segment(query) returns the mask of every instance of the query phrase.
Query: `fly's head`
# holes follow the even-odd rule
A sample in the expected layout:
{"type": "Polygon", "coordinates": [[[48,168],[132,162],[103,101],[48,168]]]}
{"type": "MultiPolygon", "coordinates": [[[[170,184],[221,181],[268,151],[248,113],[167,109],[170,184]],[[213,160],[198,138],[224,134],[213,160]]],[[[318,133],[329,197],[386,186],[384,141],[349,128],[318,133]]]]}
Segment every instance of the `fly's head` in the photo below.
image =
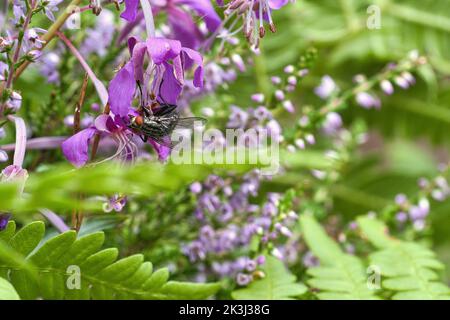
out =
{"type": "Polygon", "coordinates": [[[129,117],[130,121],[130,124],[127,126],[132,129],[139,130],[141,129],[144,123],[144,119],[143,116],[137,115],[139,116],[134,116],[130,115],[129,117]]]}

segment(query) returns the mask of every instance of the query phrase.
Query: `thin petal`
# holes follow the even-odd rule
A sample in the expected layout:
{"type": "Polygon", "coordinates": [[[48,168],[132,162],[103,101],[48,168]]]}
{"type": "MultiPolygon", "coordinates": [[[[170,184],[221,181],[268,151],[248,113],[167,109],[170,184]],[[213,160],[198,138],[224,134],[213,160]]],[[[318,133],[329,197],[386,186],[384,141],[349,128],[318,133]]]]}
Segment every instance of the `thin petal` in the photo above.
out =
{"type": "Polygon", "coordinates": [[[144,81],[144,61],[145,55],[147,51],[147,47],[146,43],[142,42],[140,42],[133,46],[132,57],[134,70],[135,80],[140,81],[142,84],[144,81]]]}
{"type": "Polygon", "coordinates": [[[136,83],[135,83],[133,63],[130,61],[121,69],[110,83],[109,88],[109,101],[111,110],[114,114],[126,117],[131,106],[132,100],[134,95],[136,83]]]}
{"type": "Polygon", "coordinates": [[[125,0],[125,4],[126,8],[125,11],[119,16],[126,20],[130,22],[134,21],[136,18],[137,12],[138,10],[139,0],[125,0]]]}
{"type": "MultiPolygon", "coordinates": [[[[159,160],[162,162],[166,161],[170,154],[171,150],[171,149],[163,145],[159,144],[151,139],[149,139],[149,142],[155,150],[157,152],[159,160]]],[[[171,138],[167,137],[165,138],[169,139],[171,138]]]]}
{"type": "Polygon", "coordinates": [[[160,94],[160,99],[164,102],[170,104],[176,104],[179,96],[182,90],[182,86],[180,82],[176,78],[174,74],[174,69],[172,65],[165,63],[164,81],[161,86],[160,94]]]}
{"type": "Polygon", "coordinates": [[[290,0],[269,0],[269,7],[272,9],[277,10],[281,8],[286,5],[289,1],[290,0]]]}
{"type": "Polygon", "coordinates": [[[198,65],[197,69],[195,70],[194,79],[194,86],[199,87],[199,88],[203,87],[203,58],[200,53],[196,51],[189,48],[183,48],[182,50],[186,55],[185,57],[186,63],[192,63],[192,62],[198,65]]]}
{"type": "Polygon", "coordinates": [[[62,149],[63,153],[67,160],[71,162],[75,167],[80,167],[86,164],[89,158],[88,153],[89,147],[89,143],[92,138],[96,132],[96,128],[88,128],[79,132],[63,142],[62,145],[62,149]]]}
{"type": "Polygon", "coordinates": [[[178,4],[184,4],[188,6],[194,10],[205,22],[209,31],[213,32],[217,30],[221,23],[221,19],[214,9],[214,8],[209,0],[178,0],[178,4]]]}
{"type": "Polygon", "coordinates": [[[173,32],[174,38],[181,42],[182,46],[194,49],[198,48],[200,44],[203,39],[203,36],[189,14],[181,10],[176,7],[170,7],[168,14],[169,19],[169,23],[173,32]]]}

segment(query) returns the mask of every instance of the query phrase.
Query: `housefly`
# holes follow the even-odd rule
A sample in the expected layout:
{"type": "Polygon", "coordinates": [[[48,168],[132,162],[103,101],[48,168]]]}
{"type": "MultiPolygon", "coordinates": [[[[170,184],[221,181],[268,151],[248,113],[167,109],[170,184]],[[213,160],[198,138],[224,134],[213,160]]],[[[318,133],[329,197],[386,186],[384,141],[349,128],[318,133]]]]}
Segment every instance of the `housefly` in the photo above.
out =
{"type": "Polygon", "coordinates": [[[144,142],[147,142],[149,138],[165,146],[172,148],[174,147],[173,143],[170,138],[172,132],[176,129],[186,129],[193,130],[196,123],[205,124],[207,120],[200,117],[193,117],[181,118],[178,112],[176,105],[168,104],[161,104],[160,106],[154,109],[152,113],[145,107],[141,108],[143,112],[143,115],[134,116],[130,116],[130,121],[129,128],[137,132],[144,142]]]}

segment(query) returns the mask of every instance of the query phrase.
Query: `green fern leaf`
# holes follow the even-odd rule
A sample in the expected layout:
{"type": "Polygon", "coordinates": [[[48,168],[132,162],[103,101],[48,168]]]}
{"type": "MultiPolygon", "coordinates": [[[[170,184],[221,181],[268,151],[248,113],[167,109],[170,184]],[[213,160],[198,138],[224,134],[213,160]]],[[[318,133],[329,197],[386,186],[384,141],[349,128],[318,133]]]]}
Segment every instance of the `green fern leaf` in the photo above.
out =
{"type": "Polygon", "coordinates": [[[118,250],[114,248],[101,250],[104,240],[104,235],[101,231],[78,238],[74,230],[63,233],[46,241],[39,247],[45,232],[43,222],[33,222],[14,234],[15,224],[10,223],[8,228],[0,233],[2,239],[10,239],[8,243],[0,240],[0,269],[7,280],[11,282],[21,299],[34,299],[38,298],[49,299],[204,299],[216,293],[220,288],[220,284],[215,283],[211,284],[185,283],[168,281],[169,277],[168,269],[161,269],[153,273],[153,265],[149,262],[144,262],[143,255],[138,254],[117,260],[118,250]]]}
{"type": "Polygon", "coordinates": [[[439,277],[436,271],[444,269],[444,265],[436,259],[435,253],[421,245],[415,243],[402,241],[391,237],[387,234],[387,228],[383,223],[377,220],[366,217],[359,217],[358,222],[363,234],[378,250],[370,255],[371,264],[379,267],[381,274],[385,278],[382,282],[382,286],[386,289],[395,292],[392,298],[397,300],[412,299],[450,299],[450,288],[443,284],[438,282],[439,277]]]}
{"type": "Polygon", "coordinates": [[[301,225],[306,242],[308,246],[314,254],[320,261],[320,266],[308,269],[307,273],[312,277],[308,282],[309,285],[320,290],[317,296],[321,299],[325,300],[332,299],[378,299],[373,291],[368,288],[367,283],[367,277],[363,263],[359,258],[344,253],[340,248],[325,232],[316,220],[312,216],[304,215],[300,219],[301,225]]]}
{"type": "Polygon", "coordinates": [[[285,300],[297,298],[307,291],[307,287],[305,285],[296,282],[296,277],[289,272],[281,261],[271,256],[266,257],[266,262],[264,268],[265,277],[260,280],[256,280],[247,287],[242,289],[235,290],[232,294],[233,299],[240,300],[249,300],[253,299],[264,300],[285,300]]]}

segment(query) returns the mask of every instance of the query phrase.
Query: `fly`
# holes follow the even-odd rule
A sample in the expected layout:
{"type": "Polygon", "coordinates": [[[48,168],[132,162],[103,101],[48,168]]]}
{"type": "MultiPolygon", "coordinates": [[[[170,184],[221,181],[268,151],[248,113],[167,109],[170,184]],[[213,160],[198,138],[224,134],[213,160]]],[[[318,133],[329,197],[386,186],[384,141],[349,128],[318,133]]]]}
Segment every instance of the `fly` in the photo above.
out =
{"type": "Polygon", "coordinates": [[[172,132],[176,129],[193,129],[196,122],[201,122],[202,126],[206,123],[206,119],[199,117],[193,117],[181,118],[177,110],[177,106],[169,104],[162,104],[153,110],[153,114],[151,114],[147,108],[143,107],[143,115],[134,116],[130,116],[130,121],[129,128],[138,133],[141,139],[145,142],[150,138],[158,143],[171,148],[174,146],[170,138],[172,132]]]}

